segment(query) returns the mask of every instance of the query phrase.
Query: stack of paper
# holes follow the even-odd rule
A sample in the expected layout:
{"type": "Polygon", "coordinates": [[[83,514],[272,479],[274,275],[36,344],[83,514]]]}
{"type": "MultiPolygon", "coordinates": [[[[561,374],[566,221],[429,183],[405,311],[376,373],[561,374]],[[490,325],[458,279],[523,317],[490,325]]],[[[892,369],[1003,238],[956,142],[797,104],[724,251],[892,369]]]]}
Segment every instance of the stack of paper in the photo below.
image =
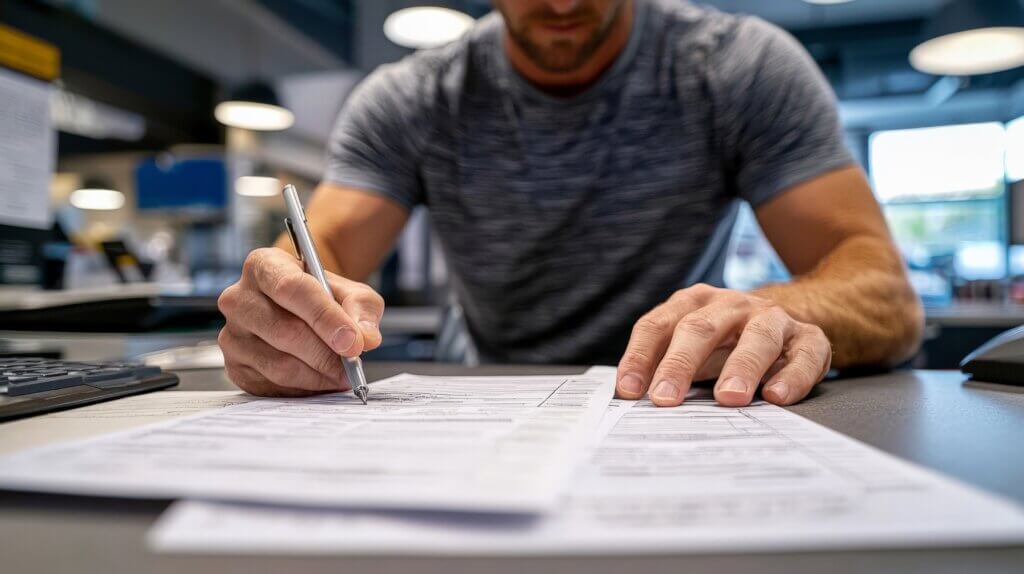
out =
{"type": "Polygon", "coordinates": [[[59,444],[0,458],[0,487],[64,493],[153,498],[190,497],[330,506],[534,513],[554,509],[586,440],[591,440],[614,390],[612,381],[591,376],[539,377],[439,378],[401,376],[373,384],[371,401],[365,406],[349,392],[302,399],[266,399],[79,442],[59,444]]]}
{"type": "Polygon", "coordinates": [[[1024,512],[1019,507],[907,463],[771,405],[761,403],[740,409],[724,408],[697,396],[675,409],[611,399],[613,371],[573,377],[434,378],[405,375],[375,384],[369,407],[344,394],[305,399],[261,400],[77,443],[43,448],[0,459],[0,487],[127,496],[191,497],[205,500],[176,502],[151,532],[150,542],[157,550],[178,552],[480,555],[729,552],[922,546],[993,545],[1024,542],[1024,512]]]}

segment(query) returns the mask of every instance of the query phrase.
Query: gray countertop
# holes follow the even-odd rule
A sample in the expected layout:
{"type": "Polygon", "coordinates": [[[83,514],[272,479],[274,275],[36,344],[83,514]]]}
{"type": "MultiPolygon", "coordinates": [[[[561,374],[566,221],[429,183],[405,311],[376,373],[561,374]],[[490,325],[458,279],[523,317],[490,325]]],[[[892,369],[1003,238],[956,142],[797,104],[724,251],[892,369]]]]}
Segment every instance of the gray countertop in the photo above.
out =
{"type": "MultiPolygon", "coordinates": [[[[891,572],[1019,572],[1024,561],[1024,548],[953,549],[729,555],[500,559],[457,558],[283,557],[249,557],[157,555],[146,550],[143,536],[167,503],[0,492],[0,552],[4,572],[248,572],[270,571],[305,572],[478,572],[486,569],[489,573],[545,571],[594,573],[631,571],[796,573],[891,572]]],[[[889,452],[1012,499],[1024,506],[1024,389],[968,383],[956,372],[905,371],[891,374],[826,382],[819,386],[811,398],[791,409],[810,419],[889,452]]],[[[369,363],[366,369],[371,380],[406,371],[427,374],[560,374],[583,371],[580,367],[499,366],[475,369],[436,364],[369,363]]],[[[182,372],[180,390],[209,390],[233,388],[220,371],[182,372]]]]}

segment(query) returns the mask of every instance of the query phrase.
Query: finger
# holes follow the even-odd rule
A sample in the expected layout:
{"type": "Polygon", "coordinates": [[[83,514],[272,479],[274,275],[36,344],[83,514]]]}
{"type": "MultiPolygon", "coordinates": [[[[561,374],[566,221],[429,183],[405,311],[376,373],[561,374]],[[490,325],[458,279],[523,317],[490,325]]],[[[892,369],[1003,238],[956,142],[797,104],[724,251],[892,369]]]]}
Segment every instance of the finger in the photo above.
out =
{"type": "Polygon", "coordinates": [[[348,390],[350,386],[346,377],[332,378],[319,373],[295,357],[279,351],[255,336],[232,333],[228,328],[219,341],[226,358],[230,356],[234,364],[243,365],[254,370],[266,380],[281,387],[317,392],[334,392],[348,390]]]}
{"type": "Polygon", "coordinates": [[[726,361],[714,390],[715,399],[724,406],[745,406],[749,404],[766,372],[781,355],[786,341],[792,336],[794,321],[780,309],[771,309],[754,316],[745,326],[734,349],[726,361]]]}
{"type": "Polygon", "coordinates": [[[380,325],[385,306],[384,299],[367,285],[353,281],[334,274],[328,273],[328,279],[334,293],[335,299],[342,302],[342,307],[346,312],[357,324],[363,336],[363,351],[371,350],[378,347],[382,341],[380,325]]]}
{"type": "Polygon", "coordinates": [[[617,397],[625,399],[639,399],[646,394],[658,363],[668,347],[675,327],[683,316],[699,308],[701,303],[694,295],[681,292],[670,300],[660,305],[639,319],[634,326],[626,349],[619,363],[617,375],[617,397]]]}
{"type": "Polygon", "coordinates": [[[682,318],[675,328],[672,339],[655,373],[651,396],[652,403],[659,406],[677,406],[682,403],[700,366],[704,364],[714,350],[746,321],[750,311],[750,305],[747,299],[741,296],[723,298],[682,318]]]}
{"type": "Polygon", "coordinates": [[[356,323],[343,309],[333,296],[328,294],[317,280],[303,271],[299,260],[279,249],[272,248],[263,250],[261,256],[246,258],[245,277],[251,277],[263,292],[276,304],[295,315],[311,327],[318,337],[337,353],[349,357],[359,356],[363,349],[363,337],[356,323]]]}
{"type": "Polygon", "coordinates": [[[227,333],[248,334],[254,335],[278,350],[296,357],[313,369],[330,378],[339,379],[343,370],[338,354],[324,343],[307,324],[297,317],[281,308],[260,292],[253,290],[244,290],[221,305],[228,319],[227,333]]]}
{"type": "Polygon", "coordinates": [[[822,380],[830,367],[831,357],[831,347],[827,338],[816,326],[793,337],[785,353],[785,364],[777,373],[770,377],[762,392],[762,396],[769,402],[784,406],[794,404],[803,399],[817,383],[822,380]]]}
{"type": "Polygon", "coordinates": [[[252,395],[264,397],[303,397],[318,394],[312,391],[278,386],[268,381],[254,369],[231,361],[225,361],[225,373],[229,380],[242,390],[252,395]]]}

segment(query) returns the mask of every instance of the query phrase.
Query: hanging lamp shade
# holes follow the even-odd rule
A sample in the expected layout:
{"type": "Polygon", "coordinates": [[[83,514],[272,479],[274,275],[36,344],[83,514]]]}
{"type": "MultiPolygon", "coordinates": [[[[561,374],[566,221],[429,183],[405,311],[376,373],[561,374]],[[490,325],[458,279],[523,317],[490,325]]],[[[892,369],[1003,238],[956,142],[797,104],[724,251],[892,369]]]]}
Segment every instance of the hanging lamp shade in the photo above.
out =
{"type": "Polygon", "coordinates": [[[960,76],[978,75],[998,72],[1024,65],[1024,10],[1018,0],[952,0],[944,5],[925,28],[924,41],[912,50],[909,60],[915,69],[929,74],[960,76]]]}
{"type": "Polygon", "coordinates": [[[214,113],[216,119],[221,123],[228,126],[261,131],[281,131],[294,125],[294,114],[289,110],[282,106],[273,88],[265,82],[257,81],[245,84],[232,91],[227,99],[216,106],[214,113]]]}

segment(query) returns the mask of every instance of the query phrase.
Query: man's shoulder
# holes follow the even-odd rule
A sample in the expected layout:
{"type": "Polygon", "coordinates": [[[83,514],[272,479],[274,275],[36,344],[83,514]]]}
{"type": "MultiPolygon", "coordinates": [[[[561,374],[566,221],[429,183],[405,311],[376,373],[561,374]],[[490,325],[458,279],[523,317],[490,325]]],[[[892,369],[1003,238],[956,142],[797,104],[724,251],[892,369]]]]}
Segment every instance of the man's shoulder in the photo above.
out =
{"type": "Polygon", "coordinates": [[[727,13],[712,7],[685,0],[640,0],[648,3],[654,22],[659,23],[670,36],[670,42],[678,54],[692,55],[697,52],[703,52],[713,58],[727,56],[736,48],[757,50],[767,43],[790,36],[781,28],[756,16],[740,13],[727,13]]]}

